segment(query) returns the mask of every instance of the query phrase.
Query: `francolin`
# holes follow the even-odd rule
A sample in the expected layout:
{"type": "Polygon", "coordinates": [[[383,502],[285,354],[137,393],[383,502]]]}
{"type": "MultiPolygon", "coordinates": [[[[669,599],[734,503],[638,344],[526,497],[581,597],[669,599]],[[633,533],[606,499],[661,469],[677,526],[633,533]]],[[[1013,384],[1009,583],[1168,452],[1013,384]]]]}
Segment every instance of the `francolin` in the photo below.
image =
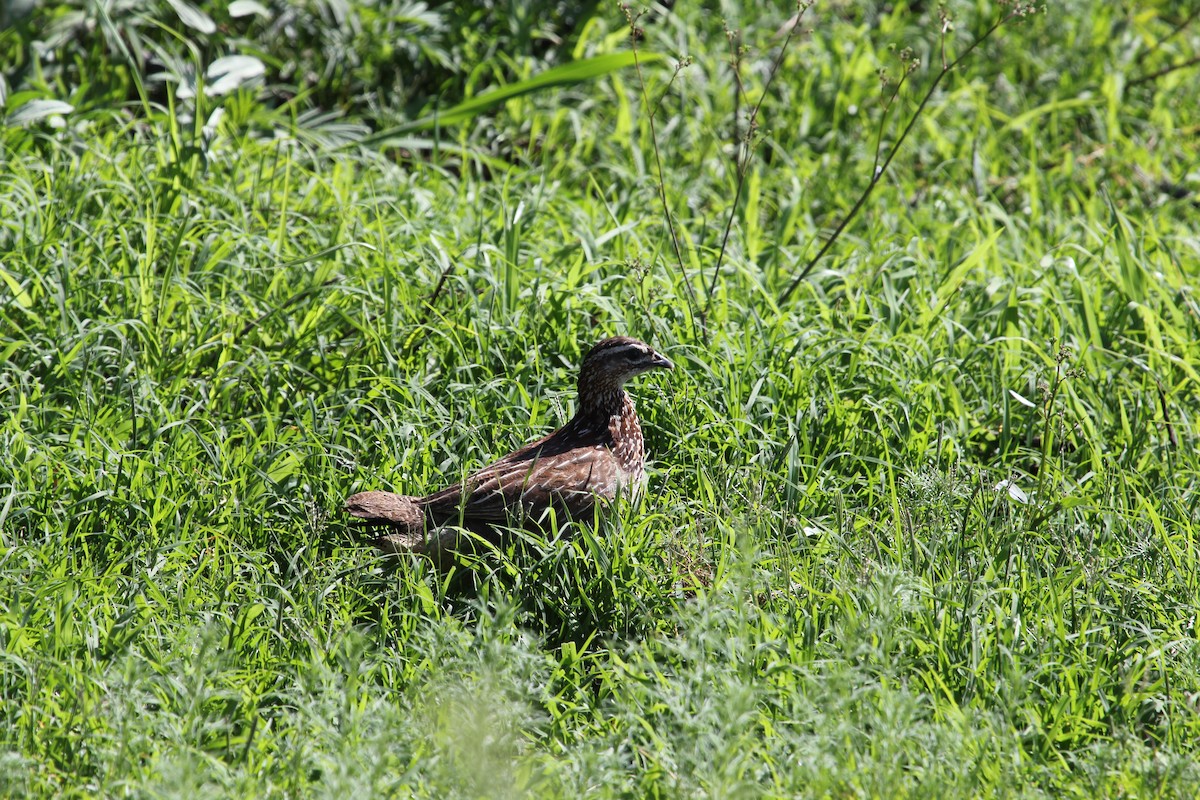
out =
{"type": "Polygon", "coordinates": [[[463,482],[422,497],[404,496],[378,490],[353,495],[345,502],[348,513],[366,525],[384,529],[373,543],[386,552],[422,552],[437,556],[459,545],[461,528],[495,542],[500,526],[538,527],[552,508],[559,518],[588,518],[597,502],[611,502],[620,492],[627,495],[639,491],[645,480],[645,452],[642,432],[632,400],[622,387],[629,378],[654,369],[673,369],[672,362],[641,341],[627,337],[612,337],[597,343],[582,361],[578,384],[578,412],[562,428],[517,450],[467,477],[463,482]]]}

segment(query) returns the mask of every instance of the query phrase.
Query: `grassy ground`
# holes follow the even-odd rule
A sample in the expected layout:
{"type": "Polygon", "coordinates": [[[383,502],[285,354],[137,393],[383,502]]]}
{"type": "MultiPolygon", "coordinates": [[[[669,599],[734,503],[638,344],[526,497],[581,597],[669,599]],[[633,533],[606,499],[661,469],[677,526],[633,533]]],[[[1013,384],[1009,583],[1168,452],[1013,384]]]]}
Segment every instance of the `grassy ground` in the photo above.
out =
{"type": "MultiPolygon", "coordinates": [[[[1197,121],[1194,58],[1200,30],[1167,2],[1130,9],[1079,0],[1000,26],[918,105],[943,63],[936,8],[816,5],[783,50],[788,5],[728,4],[723,18],[747,48],[734,60],[721,18],[687,8],[641,18],[644,85],[632,68],[512,98],[459,124],[403,131],[357,147],[363,119],[379,129],[404,115],[347,98],[340,118],[298,115],[267,85],[188,100],[136,73],[128,84],[98,44],[55,79],[10,75],[0,200],[0,785],[3,796],[1194,797],[1200,790],[1198,342],[1197,121]],[[392,566],[354,539],[339,502],[361,488],[429,491],[567,419],[576,364],[591,342],[616,332],[647,338],[679,366],[633,385],[655,465],[648,497],[591,532],[519,543],[449,577],[415,559],[392,566]],[[803,281],[797,277],[868,186],[876,164],[915,114],[918,120],[860,212],[803,281]],[[17,117],[31,97],[72,103],[65,116],[17,117]],[[752,155],[739,180],[738,143],[761,97],[752,155]]],[[[621,12],[605,7],[573,39],[575,60],[630,50],[621,12]]],[[[544,65],[492,48],[464,85],[476,94],[535,75],[544,65]]],[[[1005,9],[954,3],[946,57],[961,55],[1005,9]]]]}

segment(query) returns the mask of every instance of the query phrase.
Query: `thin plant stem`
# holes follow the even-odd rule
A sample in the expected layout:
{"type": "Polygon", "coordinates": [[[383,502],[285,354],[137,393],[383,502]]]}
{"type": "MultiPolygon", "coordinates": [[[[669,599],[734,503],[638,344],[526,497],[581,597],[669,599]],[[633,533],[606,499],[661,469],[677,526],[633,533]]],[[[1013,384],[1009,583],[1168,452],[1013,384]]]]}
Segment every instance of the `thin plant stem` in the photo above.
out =
{"type": "Polygon", "coordinates": [[[1127,85],[1129,87],[1137,86],[1154,81],[1171,73],[1200,64],[1200,56],[1195,56],[1179,63],[1174,64],[1143,76],[1139,76],[1130,80],[1127,85]]]}
{"type": "Polygon", "coordinates": [[[1187,28],[1200,17],[1200,6],[1194,10],[1185,18],[1168,34],[1155,42],[1148,48],[1140,53],[1135,60],[1139,65],[1144,59],[1158,50],[1167,42],[1187,28]]]}
{"type": "MultiPolygon", "coordinates": [[[[648,118],[657,174],[658,195],[674,252],[680,271],[680,278],[687,293],[694,336],[707,342],[707,329],[705,313],[700,305],[694,289],[687,277],[680,241],[666,195],[664,171],[657,137],[654,112],[648,118]]],[[[627,6],[623,7],[630,25],[630,39],[634,56],[634,62],[645,107],[657,111],[657,107],[651,104],[638,53],[637,41],[639,37],[639,29],[636,23],[640,14],[635,16],[627,6]]]]}
{"type": "MultiPolygon", "coordinates": [[[[769,71],[761,96],[749,115],[747,127],[743,135],[735,138],[739,145],[736,169],[737,175],[734,198],[724,230],[717,260],[706,295],[705,308],[705,317],[710,309],[720,271],[726,252],[733,222],[738,208],[750,162],[753,156],[753,139],[757,126],[757,120],[761,107],[780,68],[784,57],[810,3],[800,1],[797,5],[797,13],[785,39],[769,71]]],[[[738,85],[738,94],[734,101],[741,97],[742,85],[740,74],[740,51],[735,51],[734,67],[738,85]]],[[[737,106],[735,105],[734,127],[736,132],[737,118],[737,106]]]]}
{"type": "Polygon", "coordinates": [[[917,108],[888,152],[882,166],[877,166],[865,188],[849,211],[813,257],[780,295],[778,301],[781,305],[785,303],[814,268],[831,249],[871,196],[893,160],[903,145],[943,79],[978,47],[988,39],[1003,25],[1021,13],[1018,9],[1000,17],[978,38],[973,42],[955,59],[942,67],[933,80],[919,102],[917,108]]]}

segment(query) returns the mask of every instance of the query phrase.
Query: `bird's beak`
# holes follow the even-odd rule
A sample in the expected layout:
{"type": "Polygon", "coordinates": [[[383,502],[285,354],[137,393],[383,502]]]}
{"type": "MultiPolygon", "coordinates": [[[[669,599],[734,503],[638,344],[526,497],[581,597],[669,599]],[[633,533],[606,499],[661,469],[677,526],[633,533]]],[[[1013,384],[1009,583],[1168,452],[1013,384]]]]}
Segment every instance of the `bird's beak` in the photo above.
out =
{"type": "Polygon", "coordinates": [[[667,358],[656,352],[654,354],[654,358],[651,363],[651,368],[658,368],[668,370],[673,370],[675,365],[667,358]]]}

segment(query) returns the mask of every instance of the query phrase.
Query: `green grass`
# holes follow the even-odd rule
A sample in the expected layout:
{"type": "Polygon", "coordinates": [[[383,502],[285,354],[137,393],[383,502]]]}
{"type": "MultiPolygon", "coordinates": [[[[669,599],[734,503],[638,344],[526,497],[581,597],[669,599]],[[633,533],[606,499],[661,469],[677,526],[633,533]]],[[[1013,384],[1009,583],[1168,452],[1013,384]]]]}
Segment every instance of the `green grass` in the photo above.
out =
{"type": "MultiPolygon", "coordinates": [[[[265,21],[245,32],[270,67],[263,86],[187,101],[100,39],[56,44],[75,58],[37,64],[31,26],[0,38],[13,63],[5,116],[32,98],[68,101],[74,110],[0,130],[0,794],[7,796],[468,797],[1193,797],[1199,792],[1200,430],[1195,414],[1200,357],[1194,68],[1155,74],[1194,57],[1200,32],[1164,2],[1129,10],[1078,0],[1004,26],[943,80],[860,215],[790,296],[786,290],[869,184],[877,141],[890,148],[940,66],[937,10],[818,4],[765,89],[791,7],[727,4],[724,23],[745,41],[740,99],[722,19],[688,8],[640,18],[642,77],[657,114],[652,134],[638,71],[593,72],[541,89],[542,62],[517,47],[539,39],[515,16],[509,42],[463,28],[463,52],[481,54],[458,99],[432,97],[406,115],[361,93],[390,68],[364,50],[355,81],[286,91],[265,21]],[[649,339],[679,366],[633,385],[654,463],[648,496],[591,531],[521,539],[448,576],[416,558],[390,563],[359,542],[339,506],[362,488],[431,491],[569,417],[578,358],[594,340],[619,332],[649,339]],[[504,101],[403,139],[361,137],[489,96],[504,101]],[[884,120],[878,67],[898,78],[904,46],[921,59],[884,120]],[[738,201],[737,139],[760,96],[759,124],[738,201]],[[677,260],[657,187],[661,180],[683,258],[677,260]],[[336,116],[312,113],[340,97],[336,116]]],[[[630,50],[621,13],[607,8],[562,36],[561,64],[630,50]]],[[[953,3],[952,58],[998,17],[998,7],[953,3]]],[[[148,44],[202,65],[224,39],[191,52],[178,43],[196,34],[168,15],[148,44]]],[[[423,22],[453,38],[449,16],[423,22]]]]}

